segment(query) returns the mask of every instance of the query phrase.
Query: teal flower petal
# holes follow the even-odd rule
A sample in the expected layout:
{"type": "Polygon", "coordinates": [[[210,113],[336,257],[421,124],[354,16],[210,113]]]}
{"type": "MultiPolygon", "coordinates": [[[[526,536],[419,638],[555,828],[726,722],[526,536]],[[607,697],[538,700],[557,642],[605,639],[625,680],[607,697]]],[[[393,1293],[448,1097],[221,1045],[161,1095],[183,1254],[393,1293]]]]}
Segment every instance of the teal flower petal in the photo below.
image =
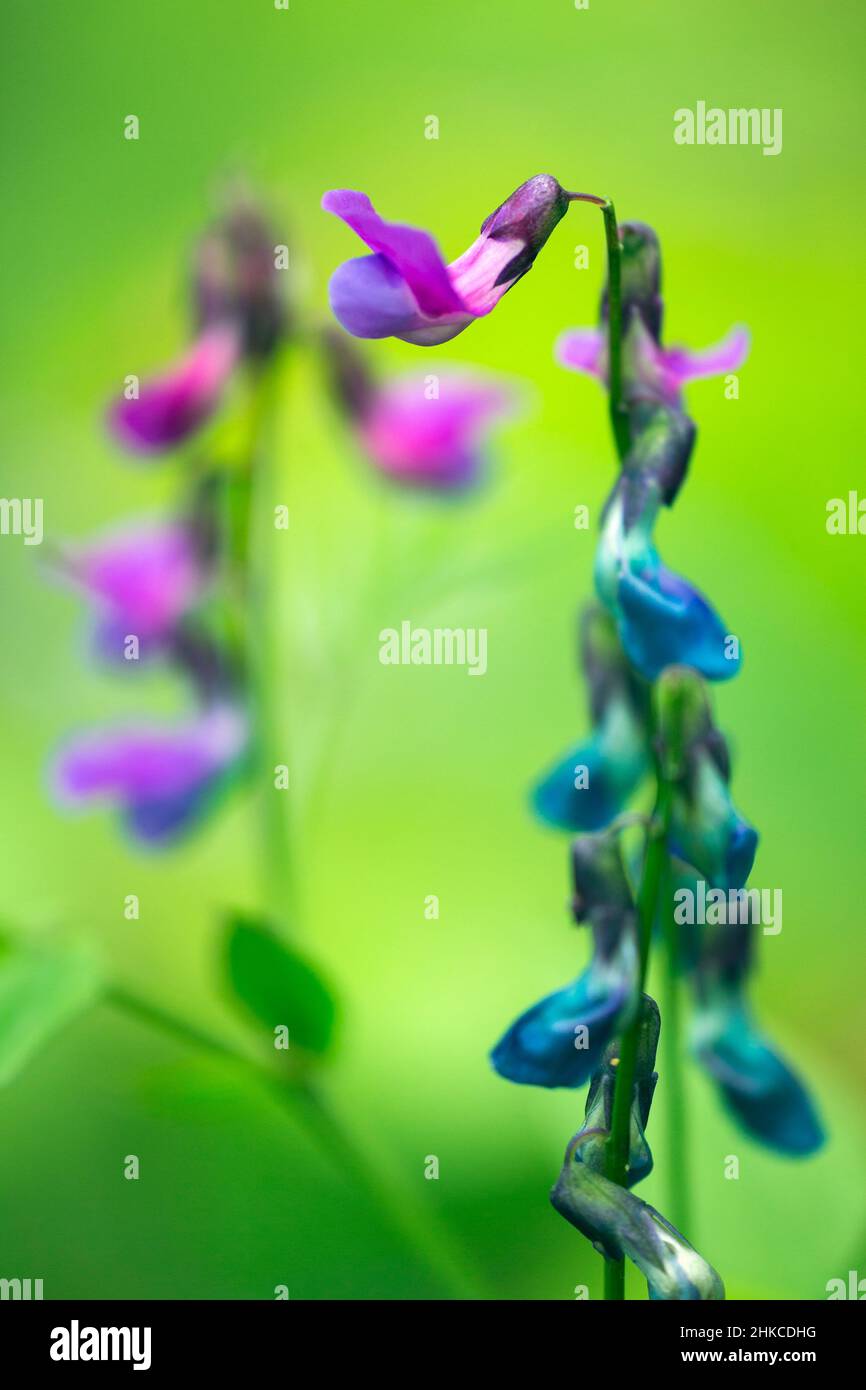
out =
{"type": "Polygon", "coordinates": [[[825,1136],[818,1116],[805,1087],[792,1069],[770,1046],[755,1025],[741,996],[732,992],[719,995],[710,1005],[698,1010],[693,1029],[693,1050],[697,1059],[718,1086],[726,1106],[749,1135],[770,1148],[792,1156],[807,1156],[822,1147],[825,1136]]]}
{"type": "Polygon", "coordinates": [[[595,957],[585,972],[572,984],[547,996],[524,1013],[510,1027],[491,1053],[492,1065],[499,1075],[515,1083],[551,1087],[579,1087],[585,1084],[598,1066],[604,1051],[616,1029],[623,1010],[629,999],[635,976],[636,959],[633,941],[625,939],[609,961],[595,957]]]}

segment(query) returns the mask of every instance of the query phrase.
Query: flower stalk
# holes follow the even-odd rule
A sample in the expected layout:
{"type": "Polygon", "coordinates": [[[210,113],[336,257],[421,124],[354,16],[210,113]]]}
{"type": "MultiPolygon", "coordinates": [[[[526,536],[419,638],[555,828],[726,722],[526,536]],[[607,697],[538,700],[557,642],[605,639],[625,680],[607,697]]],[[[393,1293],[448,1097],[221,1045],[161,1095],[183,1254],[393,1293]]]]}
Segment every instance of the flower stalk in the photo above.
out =
{"type": "MultiPolygon", "coordinates": [[[[620,1036],[610,1131],[605,1152],[605,1177],[619,1186],[626,1186],[629,1158],[632,1100],[640,1031],[640,1003],[647,977],[653,930],[658,911],[661,886],[667,871],[667,840],[670,828],[673,790],[658,759],[656,802],[647,831],[647,842],[641,882],[637,900],[638,952],[636,995],[631,1018],[620,1036]]],[[[610,1300],[624,1299],[624,1261],[605,1258],[605,1299],[610,1300]]]]}
{"type": "Polygon", "coordinates": [[[278,355],[250,372],[248,455],[243,465],[247,491],[246,561],[243,584],[253,720],[257,733],[261,849],[264,905],[269,918],[282,935],[293,936],[300,928],[299,880],[296,871],[296,847],[291,803],[294,787],[278,788],[275,783],[277,765],[288,767],[290,783],[293,771],[288,753],[287,735],[280,713],[278,656],[283,647],[279,622],[279,596],[276,583],[275,476],[271,436],[274,425],[282,358],[278,355]]]}
{"type": "Polygon", "coordinates": [[[614,204],[609,198],[602,207],[606,242],[608,277],[608,342],[609,364],[609,412],[620,464],[624,461],[629,449],[629,425],[623,402],[622,347],[622,250],[614,204]]]}

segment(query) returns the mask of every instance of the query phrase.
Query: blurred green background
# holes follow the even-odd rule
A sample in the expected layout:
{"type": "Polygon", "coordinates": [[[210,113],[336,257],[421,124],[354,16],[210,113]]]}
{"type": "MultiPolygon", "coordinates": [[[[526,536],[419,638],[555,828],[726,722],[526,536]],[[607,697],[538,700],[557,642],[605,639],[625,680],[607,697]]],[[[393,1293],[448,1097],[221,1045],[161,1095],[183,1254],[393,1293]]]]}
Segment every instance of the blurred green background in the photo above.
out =
{"type": "MultiPolygon", "coordinates": [[[[734,741],[736,802],[763,834],[753,883],[784,888],[784,932],[762,941],[756,996],[762,1020],[817,1090],[832,1139],[819,1158],[800,1164],[767,1156],[733,1129],[701,1077],[690,1076],[691,1154],[697,1197],[693,1240],[724,1276],[730,1297],[814,1298],[866,1258],[862,919],[866,539],[826,535],[825,503],[862,479],[863,6],[855,0],[740,0],[700,7],[684,0],[498,3],[313,0],[216,0],[36,7],[17,2],[4,11],[3,423],[5,496],[43,496],[47,542],[158,509],[175,495],[174,463],[131,467],[104,434],[101,408],[129,371],[145,373],[177,352],[187,333],[183,269],[224,177],[243,169],[266,196],[294,251],[296,291],[308,315],[324,314],[329,271],[360,246],[318,203],[330,186],[368,190],[384,215],[432,228],[449,259],[468,246],[482,220],[521,180],[538,171],[615,198],[620,216],[649,220],[663,239],[668,341],[704,346],[742,320],[754,335],[736,402],[713,380],[689,391],[700,439],[687,488],[658,531],[665,560],[712,596],[745,650],[743,675],[716,695],[717,716],[734,741]],[[784,149],[675,147],[672,111],[698,102],[784,109],[784,149]],[[142,121],[138,143],[121,138],[128,113],[142,121]],[[740,1156],[740,1181],[723,1179],[727,1154],[740,1156]],[[423,138],[428,114],[440,118],[439,141],[423,138]]],[[[581,1282],[601,1296],[601,1261],[546,1201],[585,1097],[509,1086],[490,1072],[485,1052],[517,1010],[578,972],[588,944],[568,926],[566,841],[532,823],[524,794],[536,771],[586,727],[571,641],[575,603],[589,591],[594,534],[572,529],[573,507],[586,502],[596,520],[614,469],[602,392],[552,365],[551,343],[564,326],[593,322],[603,271],[601,218],[575,206],[530,274],[487,320],[433,353],[389,341],[370,348],[378,371],[469,361],[529,382],[520,419],[500,435],[488,489],[462,504],[432,508],[381,495],[324,397],[317,367],[299,350],[282,411],[277,468],[292,513],[291,550],[282,579],[282,705],[297,756],[306,945],[342,997],[341,1039],[326,1079],[335,1107],[384,1174],[440,1230],[489,1297],[570,1299],[581,1282]],[[377,632],[402,621],[489,628],[489,674],[379,666],[377,632]],[[404,589],[409,571],[426,576],[424,604],[404,589]],[[574,246],[590,246],[589,270],[574,269],[574,246]],[[438,923],[422,914],[429,893],[442,900],[438,923]],[[440,1160],[439,1182],[423,1178],[429,1154],[440,1160]],[[380,579],[362,588],[373,551],[380,579]]],[[[101,1007],[60,1035],[2,1095],[0,1276],[43,1277],[46,1297],[269,1298],[282,1282],[294,1298],[429,1298],[449,1293],[425,1259],[271,1098],[233,1070],[101,1007]],[[122,1178],[127,1153],[141,1156],[141,1181],[122,1178]]],[[[115,677],[88,663],[82,606],[45,580],[39,551],[2,538],[0,913],[33,937],[61,928],[97,941],[116,979],[229,1039],[249,1039],[224,997],[216,951],[222,909],[257,905],[256,823],[249,796],[235,798],[189,845],[160,857],[131,849],[108,813],[67,821],[50,805],[43,768],[69,728],[180,705],[176,683],[160,673],[115,677]],[[123,919],[126,894],[141,895],[141,920],[123,919]]],[[[658,1168],[640,1194],[664,1209],[663,1075],[650,1128],[658,1168]]]]}

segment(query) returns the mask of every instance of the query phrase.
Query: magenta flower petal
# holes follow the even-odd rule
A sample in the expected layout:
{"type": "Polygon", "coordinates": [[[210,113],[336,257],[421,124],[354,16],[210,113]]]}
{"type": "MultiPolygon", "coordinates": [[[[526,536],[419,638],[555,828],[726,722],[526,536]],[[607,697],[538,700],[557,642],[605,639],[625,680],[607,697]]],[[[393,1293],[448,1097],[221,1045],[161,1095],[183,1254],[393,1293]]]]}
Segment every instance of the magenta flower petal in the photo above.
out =
{"type": "Polygon", "coordinates": [[[247,722],[239,710],[222,705],[185,724],[174,726],[143,726],[99,731],[73,739],[60,754],[55,767],[55,786],[62,801],[74,807],[97,799],[117,803],[131,828],[144,839],[158,841],[187,823],[221,774],[239,761],[247,742],[247,722]]]}
{"type": "Polygon", "coordinates": [[[750,343],[748,331],[741,325],[731,330],[721,342],[704,350],[693,352],[683,348],[662,349],[658,351],[658,362],[667,378],[671,394],[676,393],[687,381],[735,372],[744,362],[748,354],[750,343]]]}
{"type": "Polygon", "coordinates": [[[439,377],[439,396],[428,400],[425,377],[400,378],[374,393],[358,427],[364,446],[381,471],[405,483],[445,489],[464,486],[474,480],[480,466],[485,432],[495,418],[505,412],[512,402],[511,394],[500,385],[467,376],[449,375],[439,377]]]}
{"type": "Polygon", "coordinates": [[[465,306],[451,284],[445,263],[432,236],[423,230],[399,224],[385,222],[376,212],[368,195],[350,190],[337,190],[324,194],[321,207],[341,217],[373,251],[382,255],[403,278],[413,295],[421,313],[430,318],[445,317],[465,311],[465,306]]]}
{"type": "Polygon", "coordinates": [[[223,322],[202,333],[187,356],[166,374],[142,385],[138,397],[133,399],[122,397],[113,403],[109,411],[109,424],[121,442],[136,452],[157,452],[177,445],[202,424],[215,409],[225,385],[238,359],[240,348],[238,330],[223,322]]]}
{"type": "Polygon", "coordinates": [[[366,243],[374,255],[344,263],[331,278],[329,293],[332,310],[343,327],[356,336],[375,338],[392,335],[420,345],[440,344],[454,337],[476,318],[485,315],[527,270],[568,206],[568,196],[553,177],[542,174],[524,182],[483,224],[480,235],[459,258],[447,266],[433,238],[424,230],[383,221],[365,194],[344,189],[325,193],[321,206],[344,220],[366,243]]]}
{"type": "Polygon", "coordinates": [[[604,336],[600,330],[589,328],[567,330],[559,338],[555,347],[555,356],[558,363],[565,368],[587,374],[599,380],[604,380],[606,376],[606,347],[604,336]]]}
{"type": "MultiPolygon", "coordinates": [[[[737,371],[747,357],[750,342],[748,330],[737,326],[718,344],[696,353],[681,347],[666,349],[659,346],[639,320],[633,320],[624,350],[633,354],[636,381],[660,400],[668,404],[678,404],[682,389],[689,381],[737,371]]],[[[602,331],[590,328],[579,328],[565,331],[558,340],[555,349],[556,359],[563,367],[587,374],[606,384],[608,370],[606,337],[602,331]]]]}
{"type": "Polygon", "coordinates": [[[107,640],[132,634],[143,640],[160,640],[170,634],[180,617],[196,602],[202,591],[206,578],[198,546],[189,528],[178,524],[123,531],[99,540],[88,546],[66,551],[62,557],[63,571],[92,598],[100,610],[103,632],[107,640]]]}

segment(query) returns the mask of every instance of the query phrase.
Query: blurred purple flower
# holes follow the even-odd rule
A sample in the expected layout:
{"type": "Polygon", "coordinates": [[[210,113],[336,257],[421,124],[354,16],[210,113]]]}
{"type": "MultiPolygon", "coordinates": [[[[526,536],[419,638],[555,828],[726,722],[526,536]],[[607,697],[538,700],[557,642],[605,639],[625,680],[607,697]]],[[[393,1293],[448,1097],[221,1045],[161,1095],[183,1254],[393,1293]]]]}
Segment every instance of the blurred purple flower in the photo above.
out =
{"type": "Polygon", "coordinates": [[[109,425],[122,444],[136,452],[147,453],[162,451],[181,443],[213,413],[219,402],[224,388],[239,358],[241,343],[239,329],[227,321],[205,328],[186,356],[165,374],[142,385],[135,398],[119,397],[109,409],[109,425]]]}
{"type": "Polygon", "coordinates": [[[171,636],[180,618],[198,601],[207,580],[207,571],[200,541],[190,526],[178,523],[132,528],[106,536],[85,546],[65,548],[60,557],[61,572],[91,597],[99,611],[99,646],[107,652],[118,650],[128,635],[135,635],[141,643],[163,641],[171,636]]]}
{"type": "Polygon", "coordinates": [[[374,393],[367,409],[358,422],[358,433],[365,449],[382,472],[402,482],[439,489],[461,488],[476,481],[482,461],[484,436],[493,420],[508,409],[511,399],[506,388],[473,376],[452,374],[439,378],[439,396],[428,398],[425,378],[403,377],[387,383],[374,393]]]}
{"type": "Polygon", "coordinates": [[[72,739],[60,754],[55,767],[55,785],[62,802],[73,807],[96,800],[114,802],[119,806],[129,829],[138,839],[157,845],[178,836],[198,819],[228,774],[239,767],[249,738],[245,714],[232,705],[213,706],[186,723],[174,726],[139,726],[95,731],[72,739]]]}
{"type": "MultiPolygon", "coordinates": [[[[700,351],[692,351],[681,347],[665,348],[656,342],[638,319],[634,319],[632,331],[625,350],[635,353],[633,377],[649,390],[652,397],[673,405],[678,402],[683,387],[690,381],[736,371],[745,361],[749,348],[749,333],[743,326],[734,327],[720,343],[700,351]]],[[[560,365],[607,382],[607,348],[606,333],[600,329],[582,328],[565,331],[557,341],[555,352],[560,365]]]]}
{"type": "Polygon", "coordinates": [[[322,207],[343,219],[366,243],[373,254],[345,262],[332,275],[328,294],[334,315],[348,332],[362,338],[396,337],[424,346],[447,342],[477,318],[488,314],[530,266],[569,205],[570,197],[550,175],[537,175],[521,185],[482,225],[480,235],[458,259],[446,265],[433,237],[426,231],[382,220],[366,194],[349,190],[333,190],[323,196],[322,207]]]}
{"type": "Polygon", "coordinates": [[[485,437],[491,424],[514,404],[515,391],[504,382],[467,371],[405,376],[378,384],[369,371],[363,355],[347,335],[336,329],[326,329],[321,336],[335,397],[351,423],[361,445],[377,468],[390,478],[406,485],[441,490],[460,489],[476,482],[483,462],[485,437]]]}

